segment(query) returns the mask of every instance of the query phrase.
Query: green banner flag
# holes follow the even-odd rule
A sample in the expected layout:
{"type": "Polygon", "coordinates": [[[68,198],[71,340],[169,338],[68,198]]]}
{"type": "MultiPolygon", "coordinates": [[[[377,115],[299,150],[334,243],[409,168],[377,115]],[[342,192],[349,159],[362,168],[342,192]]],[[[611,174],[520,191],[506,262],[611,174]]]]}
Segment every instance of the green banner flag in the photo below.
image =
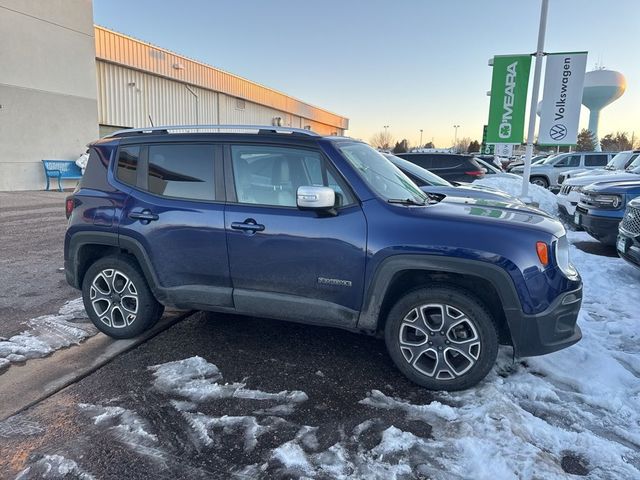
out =
{"type": "Polygon", "coordinates": [[[495,56],[493,62],[493,68],[490,107],[486,142],[490,144],[495,143],[501,143],[518,144],[522,143],[524,134],[524,123],[531,59],[531,55],[510,55],[508,56],[495,56]]]}

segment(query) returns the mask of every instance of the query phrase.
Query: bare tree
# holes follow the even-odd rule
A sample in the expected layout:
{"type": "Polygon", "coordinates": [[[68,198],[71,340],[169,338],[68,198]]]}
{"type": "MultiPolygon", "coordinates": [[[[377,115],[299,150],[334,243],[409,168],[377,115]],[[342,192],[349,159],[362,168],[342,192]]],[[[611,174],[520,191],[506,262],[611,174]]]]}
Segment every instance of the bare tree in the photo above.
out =
{"type": "Polygon", "coordinates": [[[470,144],[472,141],[470,137],[464,137],[457,140],[453,147],[455,152],[460,153],[466,153],[470,144]]]}
{"type": "Polygon", "coordinates": [[[379,149],[388,150],[392,147],[393,142],[393,138],[388,129],[385,129],[373,135],[370,140],[370,144],[374,147],[379,149]]]}

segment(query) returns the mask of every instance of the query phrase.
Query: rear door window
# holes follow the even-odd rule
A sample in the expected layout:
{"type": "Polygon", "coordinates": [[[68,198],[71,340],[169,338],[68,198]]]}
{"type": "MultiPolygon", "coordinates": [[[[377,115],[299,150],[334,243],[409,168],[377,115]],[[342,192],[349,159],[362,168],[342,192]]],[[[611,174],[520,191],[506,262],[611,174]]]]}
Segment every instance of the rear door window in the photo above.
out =
{"type": "Polygon", "coordinates": [[[162,145],[149,145],[148,158],[148,191],[154,194],[169,197],[198,200],[215,200],[214,177],[214,146],[199,144],[164,144],[162,145]]]}
{"type": "Polygon", "coordinates": [[[607,163],[608,159],[608,155],[606,154],[595,154],[593,155],[586,155],[585,158],[585,166],[605,166],[607,163]]]}
{"type": "Polygon", "coordinates": [[[557,167],[580,167],[581,155],[571,155],[562,158],[553,166],[557,167]]]}
{"type": "Polygon", "coordinates": [[[404,158],[409,161],[423,168],[428,169],[432,168],[434,163],[432,158],[428,155],[420,155],[415,154],[404,157],[404,158]]]}

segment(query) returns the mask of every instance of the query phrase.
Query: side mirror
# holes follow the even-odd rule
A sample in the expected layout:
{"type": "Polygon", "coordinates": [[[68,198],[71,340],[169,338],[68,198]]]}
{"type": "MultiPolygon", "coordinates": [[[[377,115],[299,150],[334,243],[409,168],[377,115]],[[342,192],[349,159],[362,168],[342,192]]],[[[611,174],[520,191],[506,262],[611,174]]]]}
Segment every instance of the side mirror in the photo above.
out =
{"type": "Polygon", "coordinates": [[[332,188],[316,186],[300,186],[297,190],[297,207],[301,209],[318,210],[329,210],[334,208],[335,204],[335,192],[332,188]]]}

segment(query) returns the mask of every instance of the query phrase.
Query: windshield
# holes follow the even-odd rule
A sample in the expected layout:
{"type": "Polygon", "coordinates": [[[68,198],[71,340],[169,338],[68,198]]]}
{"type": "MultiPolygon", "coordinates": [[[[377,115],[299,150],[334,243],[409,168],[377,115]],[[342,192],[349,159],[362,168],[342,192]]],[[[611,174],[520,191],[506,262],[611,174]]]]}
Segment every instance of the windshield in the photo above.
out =
{"type": "Polygon", "coordinates": [[[429,171],[411,162],[391,154],[385,154],[384,156],[392,162],[392,163],[403,171],[421,180],[427,184],[433,186],[452,186],[448,181],[429,171]]]}
{"type": "Polygon", "coordinates": [[[474,160],[478,162],[481,166],[487,170],[487,173],[493,173],[493,174],[497,173],[501,173],[499,169],[497,167],[493,165],[488,162],[474,156],[474,160]]]}
{"type": "Polygon", "coordinates": [[[628,171],[635,171],[632,173],[639,173],[634,170],[637,170],[640,166],[640,154],[637,154],[634,160],[630,163],[626,169],[628,171]]]}
{"type": "Polygon", "coordinates": [[[402,172],[380,153],[365,143],[349,143],[337,146],[349,162],[357,171],[370,188],[385,200],[409,200],[424,204],[428,197],[402,172]]]}

